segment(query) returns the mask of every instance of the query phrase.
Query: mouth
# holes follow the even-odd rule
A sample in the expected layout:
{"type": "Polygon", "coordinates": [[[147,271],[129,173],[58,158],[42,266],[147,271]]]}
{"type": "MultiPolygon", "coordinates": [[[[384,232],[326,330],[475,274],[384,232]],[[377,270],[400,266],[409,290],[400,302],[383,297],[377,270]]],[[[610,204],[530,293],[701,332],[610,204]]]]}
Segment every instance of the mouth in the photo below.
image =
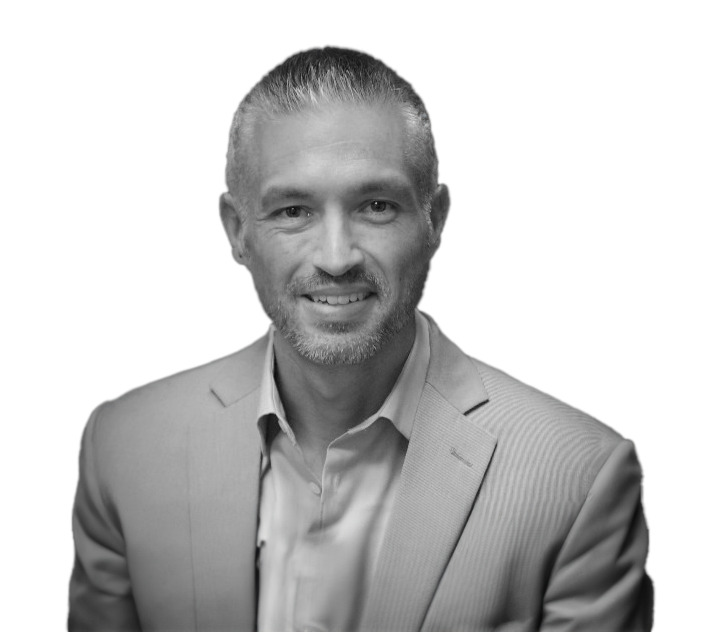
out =
{"type": "Polygon", "coordinates": [[[320,292],[315,292],[312,294],[303,295],[306,299],[317,304],[328,305],[345,305],[362,302],[372,296],[373,292],[355,292],[344,294],[324,294],[320,292]]]}

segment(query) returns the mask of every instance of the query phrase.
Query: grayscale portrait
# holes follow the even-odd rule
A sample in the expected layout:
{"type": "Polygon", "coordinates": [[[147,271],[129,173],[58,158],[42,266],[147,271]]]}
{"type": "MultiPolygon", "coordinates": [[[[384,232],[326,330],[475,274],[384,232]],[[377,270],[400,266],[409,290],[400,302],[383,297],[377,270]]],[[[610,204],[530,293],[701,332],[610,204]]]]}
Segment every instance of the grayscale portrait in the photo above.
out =
{"type": "MultiPolygon", "coordinates": [[[[226,356],[151,382],[97,406],[84,429],[73,515],[75,558],[70,585],[69,631],[125,630],[302,632],[571,631],[633,632],[652,629],[653,587],[647,572],[648,531],[641,499],[641,470],[633,442],[605,423],[475,357],[471,335],[450,339],[434,314],[418,307],[425,288],[452,283],[429,269],[445,246],[444,229],[450,217],[463,232],[471,208],[455,211],[453,192],[438,177],[450,146],[436,146],[431,120],[414,76],[374,55],[347,48],[322,46],[293,54],[249,86],[231,121],[219,215],[227,240],[226,265],[254,286],[241,294],[228,284],[239,313],[258,300],[271,324],[238,352],[230,335],[226,356]]],[[[481,329],[494,298],[476,301],[488,284],[473,251],[446,254],[445,270],[455,270],[450,309],[463,310],[481,329]]],[[[180,259],[190,253],[172,248],[180,259]]]]}
{"type": "Polygon", "coordinates": [[[713,2],[410,2],[309,0],[114,3],[39,0],[0,3],[0,270],[1,459],[4,629],[92,631],[552,632],[687,631],[714,630],[722,554],[719,491],[722,223],[722,4],[713,2]]]}

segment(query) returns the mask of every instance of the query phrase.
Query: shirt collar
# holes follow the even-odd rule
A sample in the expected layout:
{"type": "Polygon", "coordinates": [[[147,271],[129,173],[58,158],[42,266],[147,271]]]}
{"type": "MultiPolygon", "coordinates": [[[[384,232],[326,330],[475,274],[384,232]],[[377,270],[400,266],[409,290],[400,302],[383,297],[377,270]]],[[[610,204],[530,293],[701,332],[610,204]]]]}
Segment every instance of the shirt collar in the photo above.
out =
{"type": "MultiPolygon", "coordinates": [[[[425,382],[430,360],[429,321],[416,309],[415,314],[415,336],[414,343],[394,386],[379,410],[355,428],[366,427],[381,417],[388,419],[407,440],[410,438],[425,382]]],[[[294,434],[287,422],[284,408],[274,378],[275,359],[273,349],[273,339],[276,334],[276,329],[272,324],[269,329],[268,342],[262,372],[257,416],[263,454],[268,457],[268,447],[272,439],[268,422],[275,416],[282,431],[295,443],[294,434]]]]}

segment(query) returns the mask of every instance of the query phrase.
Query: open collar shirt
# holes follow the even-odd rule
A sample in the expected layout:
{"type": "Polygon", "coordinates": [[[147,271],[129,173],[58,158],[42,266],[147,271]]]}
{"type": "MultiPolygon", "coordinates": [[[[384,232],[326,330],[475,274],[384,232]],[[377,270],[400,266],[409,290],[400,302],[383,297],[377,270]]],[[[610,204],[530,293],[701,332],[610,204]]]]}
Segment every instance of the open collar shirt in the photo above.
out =
{"type": "Polygon", "coordinates": [[[417,311],[415,315],[416,332],[414,343],[402,370],[388,397],[377,412],[329,444],[320,481],[306,465],[292,429],[288,423],[274,379],[273,327],[269,338],[260,389],[258,421],[262,447],[261,493],[257,542],[258,549],[259,593],[257,628],[259,632],[354,632],[358,627],[398,485],[402,466],[428,370],[430,354],[429,327],[426,318],[417,311]]]}

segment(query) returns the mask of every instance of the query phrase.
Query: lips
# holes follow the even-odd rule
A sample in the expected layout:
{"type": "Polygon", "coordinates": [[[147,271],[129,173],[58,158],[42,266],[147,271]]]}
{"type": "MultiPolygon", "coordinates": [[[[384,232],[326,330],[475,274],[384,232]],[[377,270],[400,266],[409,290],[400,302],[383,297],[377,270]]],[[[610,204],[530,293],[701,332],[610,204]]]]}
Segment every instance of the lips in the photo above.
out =
{"type": "Polygon", "coordinates": [[[334,305],[346,305],[350,303],[355,303],[364,300],[370,296],[372,292],[354,292],[346,294],[328,294],[316,293],[309,295],[304,295],[309,299],[315,303],[334,305]]]}

